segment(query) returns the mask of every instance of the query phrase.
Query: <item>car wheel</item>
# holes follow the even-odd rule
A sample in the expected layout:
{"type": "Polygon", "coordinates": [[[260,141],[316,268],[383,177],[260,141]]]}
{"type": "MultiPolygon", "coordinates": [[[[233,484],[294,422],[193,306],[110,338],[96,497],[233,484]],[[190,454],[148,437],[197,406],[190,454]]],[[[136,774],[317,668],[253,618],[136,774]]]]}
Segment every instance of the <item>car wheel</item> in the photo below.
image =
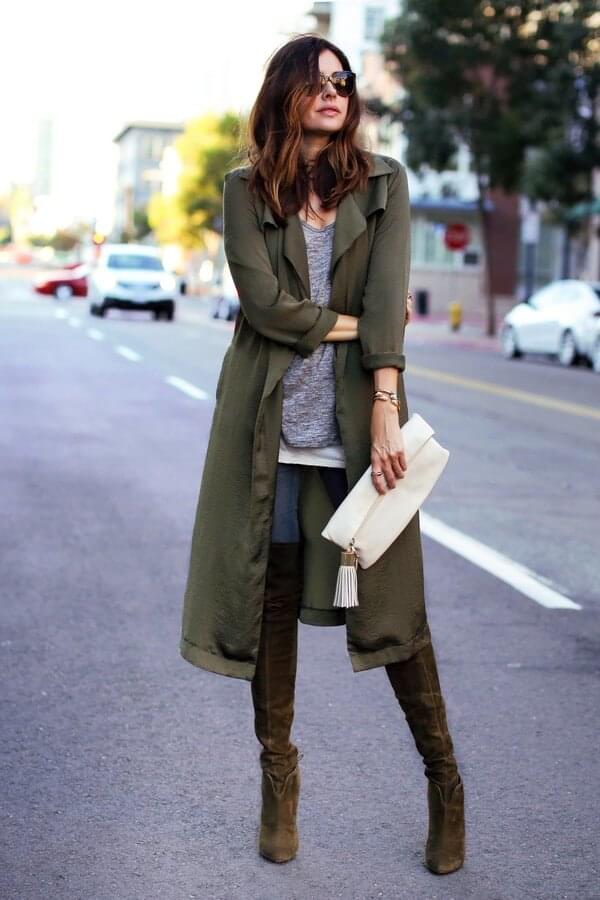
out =
{"type": "Polygon", "coordinates": [[[570,331],[565,331],[561,337],[558,353],[558,359],[560,364],[567,367],[572,365],[577,361],[578,355],[575,341],[573,333],[570,331]]]}
{"type": "Polygon", "coordinates": [[[518,346],[515,331],[513,326],[508,325],[503,328],[501,335],[501,346],[504,357],[508,359],[521,357],[522,353],[518,346]]]}
{"type": "Polygon", "coordinates": [[[173,321],[175,317],[175,309],[171,309],[166,312],[166,319],[169,321],[173,321]]]}
{"type": "Polygon", "coordinates": [[[74,292],[72,287],[68,285],[60,285],[55,288],[54,293],[55,297],[59,300],[66,300],[72,297],[74,292]]]}
{"type": "Polygon", "coordinates": [[[592,367],[595,372],[600,374],[600,338],[598,338],[592,348],[591,355],[591,363],[592,367]]]}

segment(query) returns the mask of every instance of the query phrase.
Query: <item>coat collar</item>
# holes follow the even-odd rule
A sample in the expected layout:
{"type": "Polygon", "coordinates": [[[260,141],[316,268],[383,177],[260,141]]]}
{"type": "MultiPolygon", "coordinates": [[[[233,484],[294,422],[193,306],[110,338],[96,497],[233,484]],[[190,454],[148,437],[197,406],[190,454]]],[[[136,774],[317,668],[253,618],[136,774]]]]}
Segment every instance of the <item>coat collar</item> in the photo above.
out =
{"type": "MultiPolygon", "coordinates": [[[[337,262],[366,228],[367,217],[377,210],[386,208],[388,179],[376,177],[392,173],[393,169],[382,155],[370,154],[371,166],[367,188],[363,191],[356,190],[345,195],[337,209],[330,273],[332,277],[337,262]]],[[[287,218],[283,241],[283,254],[293,266],[304,287],[306,295],[310,295],[310,285],[305,241],[299,216],[295,214],[287,218]]],[[[259,221],[264,232],[266,225],[278,228],[269,205],[261,201],[258,205],[259,221]]],[[[247,179],[251,167],[244,167],[239,170],[240,177],[247,179]]]]}

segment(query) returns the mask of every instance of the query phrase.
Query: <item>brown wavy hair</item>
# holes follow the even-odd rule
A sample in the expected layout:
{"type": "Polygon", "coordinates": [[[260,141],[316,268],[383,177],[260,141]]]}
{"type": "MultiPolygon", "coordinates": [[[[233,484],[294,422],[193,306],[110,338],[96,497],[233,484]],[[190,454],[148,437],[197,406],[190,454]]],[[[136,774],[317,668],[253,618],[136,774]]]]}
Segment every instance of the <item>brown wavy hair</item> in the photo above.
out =
{"type": "MultiPolygon", "coordinates": [[[[302,34],[293,38],[273,53],[269,60],[264,80],[248,117],[245,152],[250,163],[249,186],[271,207],[275,220],[285,226],[287,216],[295,214],[300,208],[311,208],[309,202],[309,171],[302,154],[303,129],[301,119],[305,103],[313,99],[305,92],[306,84],[319,85],[319,54],[327,48],[338,57],[344,69],[351,70],[348,57],[335,45],[319,35],[302,34]]],[[[362,104],[356,89],[349,99],[344,123],[317,155],[310,167],[313,188],[325,209],[335,208],[347,192],[366,189],[369,167],[368,155],[358,144],[362,142],[361,123],[362,104]]]]}

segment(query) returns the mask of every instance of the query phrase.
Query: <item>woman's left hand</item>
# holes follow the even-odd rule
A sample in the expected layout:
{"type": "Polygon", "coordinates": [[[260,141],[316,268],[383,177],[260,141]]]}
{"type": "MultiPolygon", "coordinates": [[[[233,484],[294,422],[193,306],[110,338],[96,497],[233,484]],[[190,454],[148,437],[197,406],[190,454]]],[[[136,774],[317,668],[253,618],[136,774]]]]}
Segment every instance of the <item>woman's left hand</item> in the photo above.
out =
{"type": "Polygon", "coordinates": [[[388,488],[395,487],[397,478],[403,478],[407,467],[404,445],[404,440],[399,420],[398,410],[390,401],[373,401],[371,424],[371,449],[372,481],[378,493],[382,494],[386,493],[388,488]],[[384,474],[377,476],[378,471],[384,474]]]}

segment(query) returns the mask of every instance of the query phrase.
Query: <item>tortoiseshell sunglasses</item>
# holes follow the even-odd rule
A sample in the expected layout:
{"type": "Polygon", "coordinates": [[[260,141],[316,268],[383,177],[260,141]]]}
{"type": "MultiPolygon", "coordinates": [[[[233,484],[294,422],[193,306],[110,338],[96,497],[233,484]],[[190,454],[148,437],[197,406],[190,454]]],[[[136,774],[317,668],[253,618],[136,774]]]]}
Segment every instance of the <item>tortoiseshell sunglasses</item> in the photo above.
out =
{"type": "Polygon", "coordinates": [[[354,93],[356,76],[354,72],[347,70],[333,72],[330,76],[323,73],[319,73],[319,87],[314,84],[306,83],[306,89],[308,94],[315,94],[323,90],[328,81],[331,83],[338,95],[343,97],[347,97],[354,93]]]}

